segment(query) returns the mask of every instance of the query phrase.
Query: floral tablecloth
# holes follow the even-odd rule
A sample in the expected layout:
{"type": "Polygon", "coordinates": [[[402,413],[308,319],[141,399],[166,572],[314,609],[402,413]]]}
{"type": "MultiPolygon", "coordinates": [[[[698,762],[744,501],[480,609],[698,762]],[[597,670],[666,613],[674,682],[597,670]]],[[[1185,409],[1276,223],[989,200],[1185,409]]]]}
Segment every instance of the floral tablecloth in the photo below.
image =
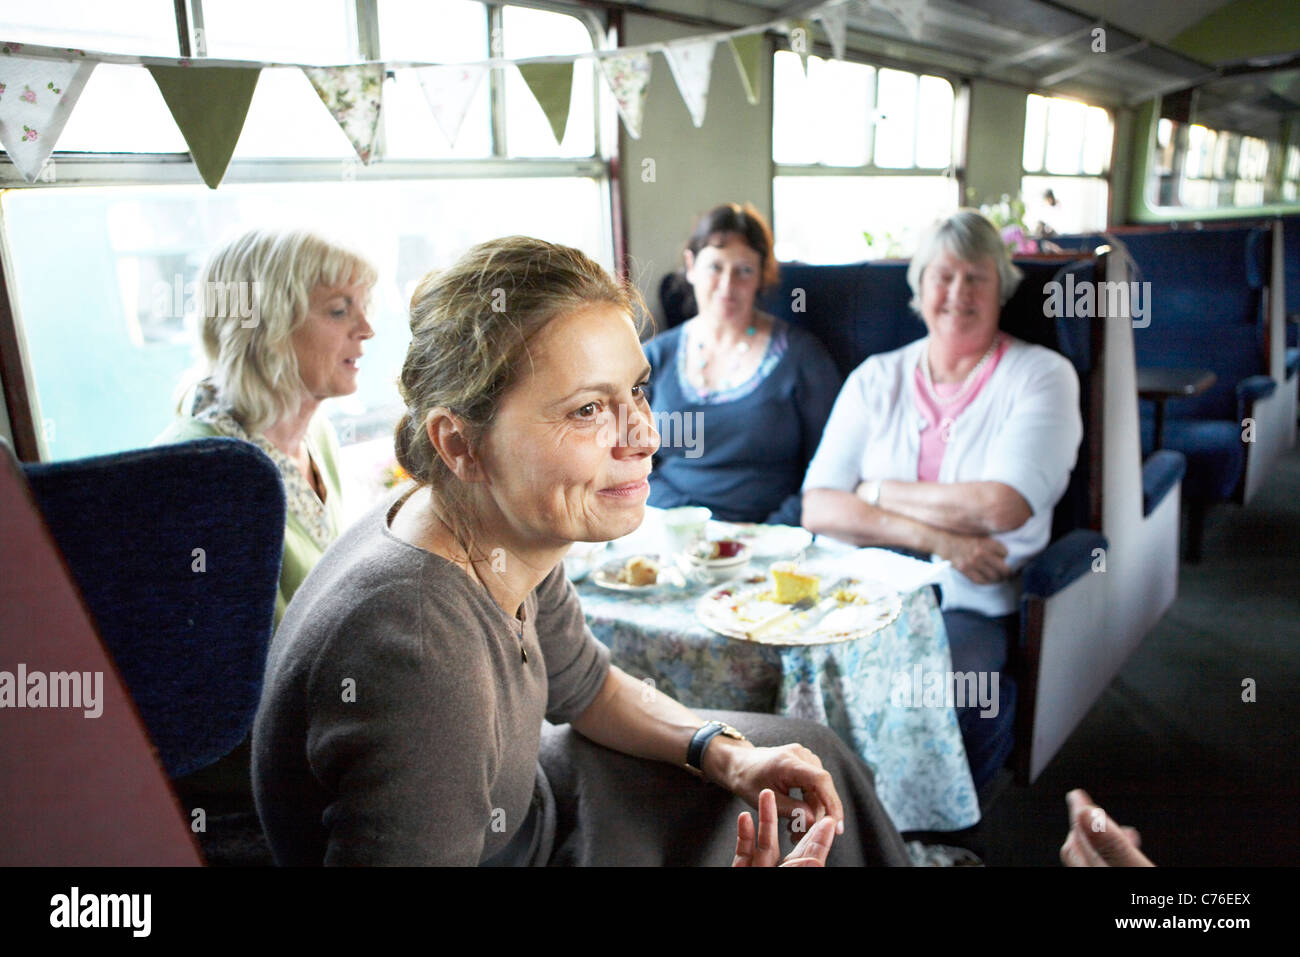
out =
{"type": "MultiPolygon", "coordinates": [[[[899,619],[874,634],[858,640],[827,645],[784,647],[734,640],[705,629],[695,618],[694,605],[707,586],[676,592],[631,595],[603,589],[586,580],[576,585],[593,634],[611,649],[612,661],[633,677],[653,681],[656,688],[690,707],[755,711],[816,720],[834,729],[873,769],[880,800],[899,830],[960,830],[979,821],[979,807],[953,708],[910,706],[909,695],[891,693],[909,683],[917,663],[925,674],[951,671],[946,633],[933,590],[926,585],[904,594],[899,619]]],[[[815,545],[805,558],[828,557],[815,545]]]]}

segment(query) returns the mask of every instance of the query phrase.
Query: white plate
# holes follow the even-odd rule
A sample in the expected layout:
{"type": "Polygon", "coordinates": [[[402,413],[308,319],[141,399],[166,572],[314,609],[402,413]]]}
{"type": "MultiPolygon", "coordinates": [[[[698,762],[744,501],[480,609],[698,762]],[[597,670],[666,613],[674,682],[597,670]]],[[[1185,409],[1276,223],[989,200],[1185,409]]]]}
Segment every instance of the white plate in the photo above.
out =
{"type": "MultiPolygon", "coordinates": [[[[730,557],[709,559],[703,558],[693,552],[687,552],[686,557],[691,565],[710,570],[718,570],[727,569],[743,565],[753,557],[753,551],[751,547],[742,543],[736,555],[730,557]]],[[[711,539],[708,541],[715,541],[718,539],[711,539]]]]}
{"type": "Polygon", "coordinates": [[[784,525],[766,525],[755,523],[739,523],[711,522],[708,537],[712,539],[730,538],[738,540],[751,547],[753,558],[764,559],[786,558],[796,555],[809,547],[813,539],[812,533],[803,528],[784,525]]]}
{"type": "MultiPolygon", "coordinates": [[[[742,580],[716,587],[701,597],[696,607],[696,616],[703,625],[725,636],[770,645],[802,645],[827,644],[861,639],[878,631],[895,621],[901,612],[902,597],[894,588],[876,581],[854,579],[842,590],[853,594],[858,601],[839,604],[821,619],[813,631],[805,631],[805,622],[817,606],[764,629],[765,624],[788,612],[790,607],[762,596],[772,591],[773,583],[769,576],[750,576],[742,580]]],[[[835,580],[822,577],[822,586],[829,586],[835,580]]],[[[822,594],[821,599],[832,597],[822,594]]]]}
{"type": "Polygon", "coordinates": [[[659,555],[628,555],[605,564],[591,574],[591,583],[609,590],[633,593],[647,594],[674,589],[684,589],[687,585],[685,577],[670,557],[659,555]],[[659,567],[658,581],[654,584],[639,586],[620,581],[618,575],[628,562],[634,557],[643,557],[653,560],[659,567]]]}

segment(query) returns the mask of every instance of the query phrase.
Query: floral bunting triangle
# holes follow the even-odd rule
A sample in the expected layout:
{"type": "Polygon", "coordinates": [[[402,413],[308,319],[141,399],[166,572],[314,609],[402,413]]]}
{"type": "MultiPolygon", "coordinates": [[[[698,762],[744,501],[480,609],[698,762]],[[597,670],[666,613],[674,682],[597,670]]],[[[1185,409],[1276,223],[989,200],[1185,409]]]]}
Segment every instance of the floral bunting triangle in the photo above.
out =
{"type": "Polygon", "coordinates": [[[759,103],[760,74],[763,49],[763,35],[758,32],[729,38],[729,44],[739,71],[748,102],[753,106],[759,103]]]}
{"type": "Polygon", "coordinates": [[[243,126],[260,73],[260,68],[169,66],[148,66],[150,71],[185,140],[198,171],[207,185],[215,190],[224,177],[243,126]]]}
{"type": "Polygon", "coordinates": [[[600,58],[598,62],[613,95],[620,115],[629,135],[639,140],[645,100],[652,73],[652,59],[648,53],[629,54],[600,58]]]}
{"type": "Polygon", "coordinates": [[[11,53],[12,46],[6,45],[0,58],[0,141],[14,164],[27,182],[35,182],[54,148],[75,104],[95,66],[95,61],[77,60],[66,62],[17,56],[11,53]]]}
{"type": "Polygon", "coordinates": [[[478,64],[425,67],[416,70],[423,92],[438,125],[453,148],[474,96],[487,72],[487,67],[478,64]]]}
{"type": "Polygon", "coordinates": [[[572,93],[573,61],[561,62],[521,63],[516,66],[545,114],[557,143],[562,144],[566,131],[572,93]]]}
{"type": "Polygon", "coordinates": [[[303,71],[311,82],[323,102],[340,126],[364,165],[368,165],[372,159],[378,131],[378,124],[382,101],[382,86],[387,70],[383,62],[352,66],[330,67],[302,67],[303,71]]]}
{"type": "Polygon", "coordinates": [[[810,20],[802,19],[789,20],[789,35],[790,49],[799,56],[804,74],[807,75],[807,60],[812,51],[813,41],[812,24],[810,20]]]}
{"type": "Polygon", "coordinates": [[[707,97],[711,76],[711,68],[717,41],[713,39],[676,41],[668,44],[665,49],[665,55],[681,95],[690,113],[694,126],[702,127],[707,106],[707,97]]]}
{"type": "Polygon", "coordinates": [[[814,12],[814,16],[821,22],[831,45],[834,58],[842,61],[845,52],[847,23],[847,8],[842,4],[830,4],[814,12]]]}

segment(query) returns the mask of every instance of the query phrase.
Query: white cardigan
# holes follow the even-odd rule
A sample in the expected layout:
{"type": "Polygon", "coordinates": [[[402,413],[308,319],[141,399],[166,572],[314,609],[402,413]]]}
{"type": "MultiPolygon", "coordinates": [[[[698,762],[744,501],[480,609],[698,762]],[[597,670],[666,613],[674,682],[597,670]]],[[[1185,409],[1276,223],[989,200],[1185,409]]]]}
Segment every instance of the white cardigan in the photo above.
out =
{"type": "MultiPolygon", "coordinates": [[[[1032,517],[1018,529],[992,536],[1007,547],[1006,562],[1016,571],[1050,542],[1053,508],[1066,490],[1082,437],[1078,378],[1069,360],[1054,351],[1012,338],[996,369],[973,401],[955,418],[939,472],[940,482],[998,481],[1019,491],[1032,510],[1032,517]]],[[[871,356],[850,375],[839,394],[802,489],[828,488],[852,492],[862,480],[916,481],[921,432],[929,426],[914,402],[913,372],[928,343],[928,337],[891,352],[871,356]]],[[[942,582],[943,609],[967,609],[998,617],[1018,610],[1020,578],[983,586],[950,569],[942,582]]]]}

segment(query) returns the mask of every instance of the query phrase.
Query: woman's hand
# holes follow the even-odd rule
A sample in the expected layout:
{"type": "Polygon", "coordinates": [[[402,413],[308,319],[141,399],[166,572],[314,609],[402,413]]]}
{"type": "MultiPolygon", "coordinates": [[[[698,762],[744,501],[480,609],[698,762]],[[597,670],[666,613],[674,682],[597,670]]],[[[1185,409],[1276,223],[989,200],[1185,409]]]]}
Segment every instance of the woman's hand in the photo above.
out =
{"type": "Polygon", "coordinates": [[[791,818],[791,831],[798,833],[827,817],[833,819],[836,833],[843,833],[843,807],[829,772],[825,770],[816,754],[799,744],[789,744],[778,747],[759,748],[718,735],[708,744],[703,761],[705,776],[755,806],[759,806],[761,792],[767,788],[773,790],[779,816],[791,818]],[[802,801],[789,797],[789,791],[799,787],[803,796],[802,801]]]}
{"type": "Polygon", "coordinates": [[[1087,793],[1079,788],[1066,794],[1070,820],[1070,830],[1060,852],[1061,861],[1067,866],[1091,867],[1156,866],[1139,849],[1141,841],[1139,833],[1133,828],[1120,826],[1101,809],[1095,806],[1087,793]]]}
{"type": "MultiPolygon", "coordinates": [[[[747,811],[739,816],[737,826],[737,843],[732,867],[777,866],[779,851],[777,823],[777,799],[771,788],[760,791],[758,800],[759,822],[756,835],[753,820],[747,811]]],[[[778,866],[797,866],[824,867],[835,834],[834,819],[828,816],[814,824],[792,851],[778,866]]]]}
{"type": "Polygon", "coordinates": [[[941,537],[938,553],[952,564],[955,569],[976,584],[990,584],[1010,578],[1013,573],[1004,560],[1007,553],[1007,547],[994,538],[978,535],[969,535],[947,532],[941,537]]]}

